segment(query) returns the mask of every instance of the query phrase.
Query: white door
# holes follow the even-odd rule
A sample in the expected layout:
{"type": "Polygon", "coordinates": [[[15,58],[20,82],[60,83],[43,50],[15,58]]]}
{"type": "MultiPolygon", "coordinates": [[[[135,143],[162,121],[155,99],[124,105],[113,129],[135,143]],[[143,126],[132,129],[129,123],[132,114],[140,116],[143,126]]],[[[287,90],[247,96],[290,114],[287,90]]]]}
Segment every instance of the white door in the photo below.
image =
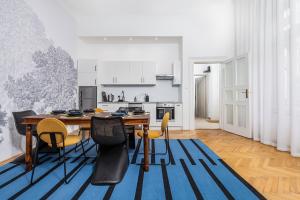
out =
{"type": "Polygon", "coordinates": [[[248,75],[249,77],[248,56],[243,56],[241,57],[235,58],[227,61],[223,64],[221,72],[221,84],[222,102],[222,119],[223,129],[230,132],[246,137],[251,138],[251,135],[249,119],[249,80],[248,75]]]}

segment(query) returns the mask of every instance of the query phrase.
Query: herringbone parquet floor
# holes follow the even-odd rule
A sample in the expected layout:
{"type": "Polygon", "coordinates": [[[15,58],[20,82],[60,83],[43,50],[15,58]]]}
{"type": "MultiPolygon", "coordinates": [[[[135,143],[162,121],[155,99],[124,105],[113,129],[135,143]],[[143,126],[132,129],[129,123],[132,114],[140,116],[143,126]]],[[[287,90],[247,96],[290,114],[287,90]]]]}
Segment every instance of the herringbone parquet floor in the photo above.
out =
{"type": "Polygon", "coordinates": [[[300,158],[295,158],[291,156],[286,152],[280,152],[273,147],[262,144],[249,139],[245,138],[220,130],[198,130],[196,131],[172,131],[170,135],[173,138],[185,139],[183,138],[199,138],[232,167],[237,172],[266,197],[269,199],[280,200],[300,200],[300,158]]]}

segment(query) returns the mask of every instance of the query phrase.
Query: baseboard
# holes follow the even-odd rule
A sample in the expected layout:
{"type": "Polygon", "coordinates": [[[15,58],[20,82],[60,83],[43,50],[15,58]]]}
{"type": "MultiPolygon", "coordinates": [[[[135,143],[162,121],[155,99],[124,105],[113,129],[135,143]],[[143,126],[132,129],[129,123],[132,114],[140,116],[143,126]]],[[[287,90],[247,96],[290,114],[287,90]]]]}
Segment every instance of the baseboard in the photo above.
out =
{"type": "Polygon", "coordinates": [[[18,153],[20,154],[15,155],[10,158],[0,162],[0,166],[4,165],[15,160],[17,158],[23,155],[23,153],[18,153]]]}

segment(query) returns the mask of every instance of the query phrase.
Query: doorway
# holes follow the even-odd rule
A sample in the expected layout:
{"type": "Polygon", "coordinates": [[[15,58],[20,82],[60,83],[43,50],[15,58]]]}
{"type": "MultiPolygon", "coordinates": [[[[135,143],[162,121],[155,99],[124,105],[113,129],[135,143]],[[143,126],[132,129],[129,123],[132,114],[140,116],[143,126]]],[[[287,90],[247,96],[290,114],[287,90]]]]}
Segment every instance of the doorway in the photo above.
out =
{"type": "Polygon", "coordinates": [[[221,63],[211,63],[207,64],[199,63],[194,63],[194,71],[195,105],[195,129],[220,129],[220,102],[219,98],[220,88],[220,71],[221,63]]]}

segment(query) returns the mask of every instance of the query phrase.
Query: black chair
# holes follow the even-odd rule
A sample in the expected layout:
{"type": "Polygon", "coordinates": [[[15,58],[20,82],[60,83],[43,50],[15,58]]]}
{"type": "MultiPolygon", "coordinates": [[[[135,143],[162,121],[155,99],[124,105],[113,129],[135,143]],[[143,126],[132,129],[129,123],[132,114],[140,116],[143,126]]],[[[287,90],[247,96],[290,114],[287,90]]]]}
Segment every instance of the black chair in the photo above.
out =
{"type": "Polygon", "coordinates": [[[95,143],[99,145],[96,162],[91,181],[92,185],[98,185],[115,184],[120,182],[123,178],[127,170],[129,164],[129,160],[127,144],[127,138],[123,122],[121,117],[110,117],[108,118],[92,117],[91,122],[91,136],[95,143]]]}
{"type": "MultiPolygon", "coordinates": [[[[24,117],[38,115],[32,110],[25,110],[27,111],[13,112],[12,113],[14,118],[15,124],[17,130],[20,135],[26,136],[26,125],[22,124],[23,119],[24,117]]],[[[36,137],[37,137],[36,126],[33,126],[32,129],[32,134],[36,137]]]]}
{"type": "MultiPolygon", "coordinates": [[[[13,112],[12,113],[12,114],[14,118],[15,125],[18,133],[23,136],[26,136],[26,125],[22,124],[23,120],[23,118],[29,116],[33,116],[38,115],[32,110],[25,110],[27,111],[13,112]]],[[[37,138],[38,137],[36,129],[36,126],[33,126],[32,129],[32,135],[37,138]]],[[[41,142],[39,147],[45,147],[48,145],[44,142],[41,142]]]]}

